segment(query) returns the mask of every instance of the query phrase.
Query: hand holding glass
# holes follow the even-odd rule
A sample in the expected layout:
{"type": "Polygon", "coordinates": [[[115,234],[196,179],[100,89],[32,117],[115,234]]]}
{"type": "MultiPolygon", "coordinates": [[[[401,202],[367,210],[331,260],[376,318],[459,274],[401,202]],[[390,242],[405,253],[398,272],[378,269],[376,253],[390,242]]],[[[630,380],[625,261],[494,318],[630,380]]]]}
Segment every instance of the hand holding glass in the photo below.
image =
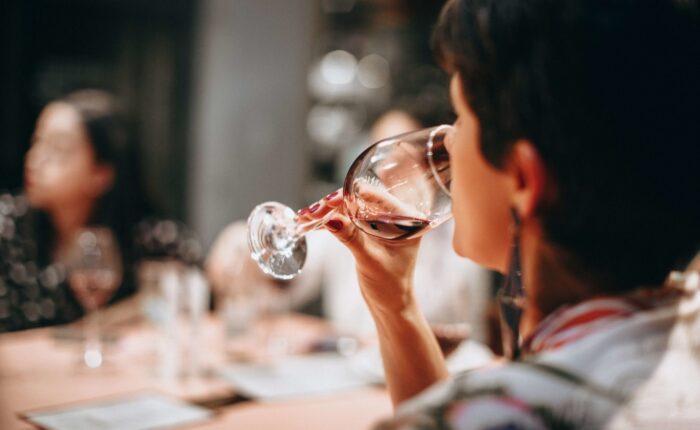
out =
{"type": "MultiPolygon", "coordinates": [[[[342,210],[360,230],[370,235],[392,241],[417,237],[451,217],[450,184],[451,180],[449,156],[445,143],[452,132],[452,126],[442,125],[384,139],[370,146],[354,161],[345,178],[343,189],[343,206],[335,210],[342,210]]],[[[306,245],[305,234],[320,227],[334,215],[331,211],[323,219],[305,223],[298,223],[298,217],[291,208],[277,202],[268,202],[259,205],[253,210],[248,220],[249,244],[253,258],[265,273],[279,279],[291,279],[301,271],[306,258],[306,245]]]]}

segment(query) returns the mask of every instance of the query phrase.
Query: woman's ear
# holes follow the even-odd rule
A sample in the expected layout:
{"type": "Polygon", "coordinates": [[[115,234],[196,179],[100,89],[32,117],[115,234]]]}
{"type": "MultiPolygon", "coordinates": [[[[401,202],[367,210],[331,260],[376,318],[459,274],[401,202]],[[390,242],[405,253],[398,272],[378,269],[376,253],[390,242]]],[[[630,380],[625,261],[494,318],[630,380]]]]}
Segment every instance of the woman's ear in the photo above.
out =
{"type": "Polygon", "coordinates": [[[115,180],[115,175],[116,175],[114,167],[110,164],[99,164],[94,167],[93,177],[90,184],[88,184],[90,196],[97,198],[102,195],[112,188],[115,180]]]}
{"type": "Polygon", "coordinates": [[[527,140],[518,140],[513,146],[509,159],[509,166],[514,177],[514,189],[512,195],[512,205],[516,210],[521,219],[526,219],[532,216],[544,197],[547,176],[545,167],[539,153],[533,144],[527,140]]]}

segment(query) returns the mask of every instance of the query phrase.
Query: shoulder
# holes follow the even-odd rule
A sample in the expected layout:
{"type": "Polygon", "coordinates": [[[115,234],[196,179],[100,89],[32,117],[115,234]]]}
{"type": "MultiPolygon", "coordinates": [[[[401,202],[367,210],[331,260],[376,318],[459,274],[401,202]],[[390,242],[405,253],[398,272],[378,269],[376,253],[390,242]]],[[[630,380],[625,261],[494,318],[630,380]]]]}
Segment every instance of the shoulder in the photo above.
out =
{"type": "Polygon", "coordinates": [[[473,371],[460,374],[427,390],[417,397],[401,405],[395,418],[381,424],[380,429],[439,428],[471,429],[475,430],[501,428],[517,429],[584,428],[598,428],[606,417],[610,416],[619,405],[619,399],[583,386],[576,378],[557,368],[552,369],[534,364],[516,362],[492,368],[473,371]]]}
{"type": "Polygon", "coordinates": [[[530,403],[519,395],[512,378],[515,369],[511,366],[497,369],[467,372],[435,386],[400,406],[394,418],[381,424],[378,429],[420,429],[437,428],[491,429],[498,428],[521,429],[545,429],[549,427],[539,412],[537,406],[530,403]]]}
{"type": "MultiPolygon", "coordinates": [[[[434,428],[485,429],[500,428],[528,429],[551,428],[592,429],[605,427],[611,418],[623,411],[630,412],[630,408],[626,405],[641,383],[653,375],[667,350],[668,326],[661,319],[673,320],[662,309],[658,312],[648,312],[608,325],[606,329],[591,333],[560,348],[533,355],[527,360],[461,374],[428,390],[400,407],[397,417],[383,428],[432,428],[422,424],[428,422],[437,423],[434,428]]],[[[673,379],[673,388],[683,384],[681,377],[673,379]]]]}

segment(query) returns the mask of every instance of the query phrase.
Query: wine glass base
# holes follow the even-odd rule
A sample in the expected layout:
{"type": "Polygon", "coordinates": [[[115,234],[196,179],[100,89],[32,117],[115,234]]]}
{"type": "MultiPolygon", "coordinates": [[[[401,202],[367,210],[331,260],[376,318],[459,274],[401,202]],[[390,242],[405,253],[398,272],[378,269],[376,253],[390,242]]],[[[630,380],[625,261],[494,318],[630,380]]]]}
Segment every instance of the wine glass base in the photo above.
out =
{"type": "Polygon", "coordinates": [[[94,369],[101,367],[103,363],[103,356],[101,350],[92,349],[90,350],[86,350],[83,355],[84,364],[88,367],[94,369]]]}
{"type": "Polygon", "coordinates": [[[296,235],[296,213],[290,208],[277,202],[267,202],[257,206],[252,212],[248,219],[248,240],[252,257],[264,273],[280,280],[290,280],[300,273],[306,260],[307,250],[306,238],[296,235]]]}

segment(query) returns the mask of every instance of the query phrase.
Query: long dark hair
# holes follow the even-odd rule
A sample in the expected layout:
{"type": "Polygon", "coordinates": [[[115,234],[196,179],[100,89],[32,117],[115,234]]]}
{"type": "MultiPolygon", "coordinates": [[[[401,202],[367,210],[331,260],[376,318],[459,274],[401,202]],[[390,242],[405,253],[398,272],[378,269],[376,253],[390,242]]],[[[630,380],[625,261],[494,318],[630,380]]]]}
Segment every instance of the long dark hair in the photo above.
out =
{"type": "Polygon", "coordinates": [[[104,91],[92,89],[85,89],[68,94],[57,101],[71,106],[79,113],[94,151],[97,162],[111,165],[116,173],[113,185],[97,202],[90,219],[90,224],[108,225],[116,236],[126,257],[130,259],[133,248],[132,243],[134,226],[149,212],[141,181],[139,156],[133,138],[132,125],[125,111],[114,96],[104,91]]]}
{"type": "MultiPolygon", "coordinates": [[[[141,182],[140,165],[137,148],[133,139],[133,124],[129,119],[126,111],[119,103],[115,96],[105,91],[93,89],[83,89],[68,94],[54,101],[70,106],[78,112],[95,155],[96,162],[108,164],[113,167],[115,174],[113,185],[97,201],[89,220],[89,225],[102,225],[111,228],[119,244],[126,272],[130,272],[134,257],[134,227],[138,222],[151,213],[141,182]]],[[[39,258],[45,263],[49,262],[55,238],[54,229],[45,213],[40,212],[35,215],[39,241],[50,246],[41,246],[39,258]]],[[[129,273],[125,273],[125,286],[117,293],[117,298],[129,294],[133,288],[129,273]]]]}

